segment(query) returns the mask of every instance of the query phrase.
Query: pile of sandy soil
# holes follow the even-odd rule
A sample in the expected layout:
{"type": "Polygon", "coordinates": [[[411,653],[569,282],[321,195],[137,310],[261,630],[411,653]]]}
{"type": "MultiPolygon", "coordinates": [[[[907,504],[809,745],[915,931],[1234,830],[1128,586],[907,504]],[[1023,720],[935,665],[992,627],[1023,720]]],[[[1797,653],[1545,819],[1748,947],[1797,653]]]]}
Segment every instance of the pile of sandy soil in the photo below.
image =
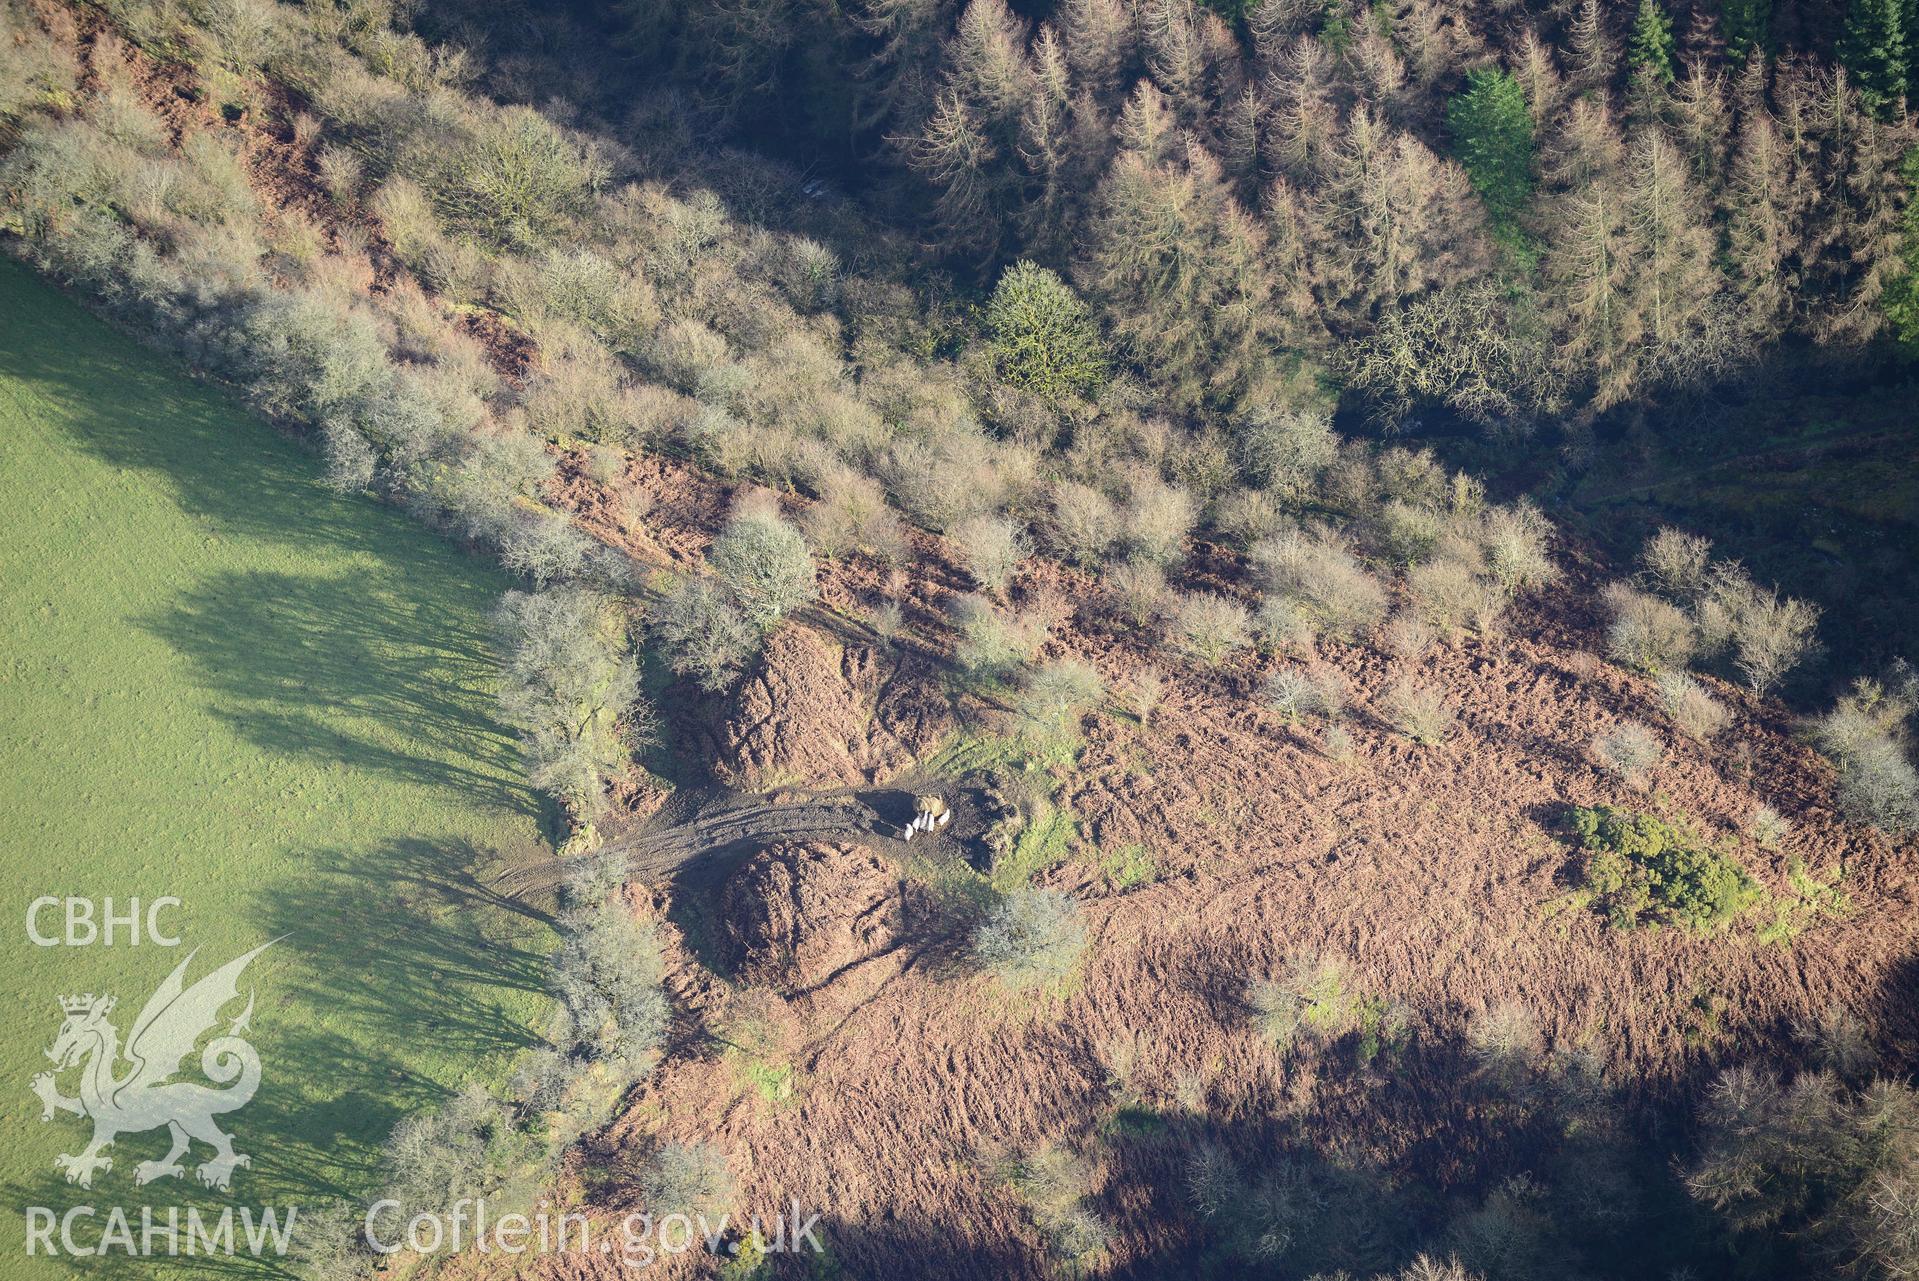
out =
{"type": "Polygon", "coordinates": [[[721,928],[726,944],[723,962],[736,980],[785,992],[803,992],[824,986],[852,968],[880,957],[902,943],[906,924],[906,891],[896,871],[871,851],[857,845],[782,843],[752,855],[729,879],[722,894],[721,928]]]}
{"type": "Polygon", "coordinates": [[[811,629],[787,625],[769,637],[757,668],[735,691],[721,734],[721,751],[715,774],[740,789],[759,791],[781,786],[847,786],[880,783],[897,776],[934,747],[952,728],[951,711],[928,672],[872,646],[838,645],[811,629]]]}

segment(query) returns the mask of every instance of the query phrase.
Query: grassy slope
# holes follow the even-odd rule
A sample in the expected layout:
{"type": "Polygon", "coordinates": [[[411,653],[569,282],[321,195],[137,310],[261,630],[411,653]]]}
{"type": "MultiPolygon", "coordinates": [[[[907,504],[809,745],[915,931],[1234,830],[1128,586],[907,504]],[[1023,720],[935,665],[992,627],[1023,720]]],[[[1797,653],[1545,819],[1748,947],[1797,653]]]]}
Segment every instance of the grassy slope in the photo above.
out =
{"type": "MultiPolygon", "coordinates": [[[[478,1073],[494,1075],[544,1009],[539,963],[550,942],[541,923],[479,903],[471,871],[538,840],[533,800],[519,783],[511,742],[491,717],[485,611],[506,583],[391,509],[325,492],[312,457],[9,264],[0,264],[0,942],[0,1180],[6,1187],[0,1277],[67,1275],[66,1268],[25,1266],[20,1205],[268,1204],[366,1184],[370,1150],[404,1108],[478,1073]],[[176,1180],[135,1192],[133,1164],[164,1152],[163,1132],[125,1138],[90,1195],[65,1186],[51,1170],[55,1153],[79,1151],[86,1128],[71,1115],[43,1125],[28,1085],[59,1025],[59,993],[113,991],[123,1034],[141,1003],[190,946],[202,949],[193,976],[279,934],[288,937],[248,971],[259,997],[253,1026],[266,1071],[258,1096],[229,1127],[254,1161],[226,1198],[176,1180]],[[25,937],[25,908],[39,894],[149,898],[170,893],[183,899],[183,948],[34,948],[25,937]]],[[[106,1270],[147,1277],[172,1270],[138,1263],[106,1270]]]]}

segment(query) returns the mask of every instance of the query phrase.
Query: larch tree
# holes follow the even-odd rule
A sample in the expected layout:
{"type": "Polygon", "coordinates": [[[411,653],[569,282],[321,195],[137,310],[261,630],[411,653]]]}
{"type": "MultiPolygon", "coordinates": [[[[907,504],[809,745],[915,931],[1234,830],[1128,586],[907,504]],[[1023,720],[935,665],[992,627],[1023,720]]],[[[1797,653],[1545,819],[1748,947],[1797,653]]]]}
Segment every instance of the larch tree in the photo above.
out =
{"type": "Polygon", "coordinates": [[[971,251],[987,262],[997,255],[1010,216],[1017,211],[1025,175],[1019,160],[1022,124],[1036,91],[1034,72],[1026,57],[1022,27],[1001,0],[972,0],[963,13],[948,47],[948,67],[933,112],[906,149],[909,162],[935,189],[935,220],[950,247],[971,251]]]}
{"type": "Polygon", "coordinates": [[[1742,116],[1752,111],[1767,109],[1771,76],[1769,62],[1762,52],[1761,56],[1749,57],[1738,67],[1733,80],[1731,102],[1733,109],[1742,116]]]}
{"type": "Polygon", "coordinates": [[[1660,130],[1647,130],[1635,141],[1630,162],[1629,237],[1635,260],[1630,279],[1633,302],[1640,314],[1647,365],[1671,380],[1689,381],[1719,366],[1729,353],[1716,305],[1719,279],[1713,265],[1714,237],[1707,211],[1682,155],[1660,130]]]}
{"type": "Polygon", "coordinates": [[[1257,89],[1250,83],[1235,97],[1223,105],[1220,129],[1221,158],[1226,170],[1236,183],[1241,196],[1257,192],[1267,168],[1264,139],[1266,108],[1257,89]]]}
{"type": "Polygon", "coordinates": [[[1353,34],[1344,52],[1343,60],[1359,99],[1374,109],[1386,114],[1403,114],[1411,105],[1406,64],[1396,43],[1390,36],[1371,24],[1362,24],[1353,34]]]}
{"type": "Polygon", "coordinates": [[[1633,249],[1622,191],[1608,182],[1594,181],[1558,200],[1554,234],[1549,239],[1543,264],[1545,275],[1563,319],[1561,353],[1567,376],[1592,386],[1594,408],[1604,409],[1626,398],[1634,386],[1633,351],[1641,336],[1641,323],[1628,291],[1633,249]]]}
{"type": "Polygon", "coordinates": [[[1674,87],[1668,104],[1673,136],[1684,151],[1694,179],[1709,196],[1716,194],[1726,179],[1732,120],[1725,98],[1724,75],[1709,67],[1703,59],[1693,59],[1674,87]]]}
{"type": "Polygon", "coordinates": [[[1594,407],[1603,409],[1625,398],[1634,385],[1633,353],[1641,338],[1642,324],[1629,292],[1635,249],[1625,187],[1623,148],[1604,106],[1584,98],[1575,103],[1554,143],[1546,165],[1555,192],[1539,216],[1539,233],[1543,242],[1542,273],[1558,339],[1562,371],[1571,385],[1590,387],[1594,407]]]}
{"type": "Polygon", "coordinates": [[[1170,402],[1189,409],[1205,405],[1232,405],[1262,384],[1279,338],[1270,304],[1272,285],[1264,260],[1265,240],[1261,227],[1234,200],[1216,161],[1190,139],[1179,154],[1157,165],[1140,149],[1125,150],[1115,161],[1101,186],[1100,211],[1092,226],[1088,284],[1106,301],[1116,337],[1155,379],[1170,402]]]}
{"type": "Polygon", "coordinates": [[[934,217],[947,236],[956,244],[987,242],[988,255],[998,239],[988,230],[996,223],[995,200],[1001,185],[997,169],[1000,155],[958,91],[942,91],[932,114],[908,151],[909,162],[934,188],[934,217]]]}
{"type": "Polygon", "coordinates": [[[1026,250],[1044,258],[1061,259],[1074,222],[1069,213],[1073,190],[1069,168],[1073,149],[1069,69],[1058,33],[1050,26],[1043,26],[1033,48],[1034,90],[1021,113],[1017,152],[1031,180],[1017,220],[1026,250]]]}
{"type": "Polygon", "coordinates": [[[1284,339],[1290,346],[1303,350],[1323,347],[1327,336],[1313,290],[1314,278],[1305,202],[1283,177],[1269,185],[1262,207],[1267,246],[1265,256],[1273,287],[1273,313],[1284,318],[1284,339]]]}
{"type": "Polygon", "coordinates": [[[1273,105],[1270,114],[1273,155],[1282,170],[1297,182],[1306,183],[1317,178],[1326,157],[1337,143],[1340,127],[1333,97],[1333,60],[1321,42],[1310,36],[1299,36],[1287,49],[1266,81],[1273,105]]]}
{"type": "Polygon", "coordinates": [[[1320,0],[1254,0],[1246,9],[1245,24],[1251,37],[1256,56],[1262,65],[1272,66],[1297,36],[1307,33],[1323,14],[1324,7],[1320,0]]]}
{"type": "Polygon", "coordinates": [[[1900,163],[1913,138],[1911,126],[1902,120],[1880,120],[1867,96],[1853,86],[1844,70],[1801,66],[1781,70],[1774,83],[1781,127],[1801,168],[1795,189],[1803,192],[1807,215],[1799,275],[1804,300],[1802,310],[1812,332],[1822,340],[1856,343],[1871,339],[1884,323],[1883,292],[1900,271],[1900,223],[1903,204],[1900,163]]]}
{"type": "Polygon", "coordinates": [[[1462,63],[1482,52],[1482,44],[1465,24],[1462,16],[1433,0],[1409,0],[1391,14],[1391,32],[1394,43],[1403,51],[1408,79],[1424,94],[1440,81],[1455,74],[1462,63]]]}
{"type": "Polygon", "coordinates": [[[1616,69],[1617,52],[1599,0],[1581,0],[1568,32],[1572,77],[1579,89],[1603,89],[1610,84],[1616,69]]]}
{"type": "Polygon", "coordinates": [[[1863,111],[1846,141],[1840,167],[1845,194],[1838,242],[1848,246],[1843,259],[1834,257],[1833,292],[1820,325],[1826,335],[1850,342],[1866,342],[1877,335],[1885,322],[1885,292],[1905,271],[1905,214],[1910,194],[1900,162],[1911,154],[1913,139],[1910,127],[1863,111]]]}
{"type": "Polygon", "coordinates": [[[1750,112],[1742,124],[1725,197],[1728,260],[1741,308],[1755,338],[1768,341],[1777,337],[1785,325],[1795,290],[1788,268],[1795,241],[1795,220],[1788,203],[1792,166],[1778,128],[1768,112],[1750,112]]]}
{"type": "Polygon", "coordinates": [[[1489,258],[1481,209],[1463,172],[1408,135],[1395,133],[1367,109],[1354,110],[1345,137],[1329,159],[1325,180],[1314,196],[1311,222],[1323,304],[1347,324],[1369,325],[1381,309],[1399,306],[1432,286],[1458,284],[1486,266],[1489,258]]]}
{"type": "Polygon", "coordinates": [[[949,45],[950,55],[949,86],[964,96],[990,129],[1010,136],[1032,91],[1032,72],[1024,53],[1024,39],[1018,19],[1008,10],[1003,0],[970,0],[949,45]]]}
{"type": "Polygon", "coordinates": [[[1726,62],[1725,43],[1716,14],[1707,6],[1696,6],[1692,11],[1684,33],[1679,42],[1677,62],[1682,67],[1695,61],[1716,69],[1726,62]]]}
{"type": "Polygon", "coordinates": [[[1565,96],[1565,85],[1554,57],[1554,50],[1541,39],[1535,30],[1528,28],[1521,37],[1513,75],[1520,85],[1536,128],[1546,125],[1555,115],[1565,96]]]}
{"type": "Polygon", "coordinates": [[[866,61],[858,70],[853,123],[861,129],[890,123],[905,136],[912,136],[934,108],[944,39],[959,8],[957,0],[856,0],[848,5],[848,20],[873,47],[866,61]]]}
{"type": "Polygon", "coordinates": [[[1201,9],[1190,0],[1144,0],[1137,7],[1148,69],[1183,125],[1191,130],[1203,127],[1210,109],[1209,92],[1216,46],[1207,29],[1208,22],[1218,23],[1217,17],[1201,9]]]}
{"type": "Polygon", "coordinates": [[[1176,154],[1181,136],[1164,96],[1150,80],[1141,79],[1121,112],[1116,130],[1119,147],[1140,156],[1148,166],[1158,165],[1176,154]]]}
{"type": "Polygon", "coordinates": [[[1063,0],[1056,13],[1064,51],[1076,86],[1103,101],[1115,93],[1136,54],[1133,22],[1121,0],[1063,0]]]}

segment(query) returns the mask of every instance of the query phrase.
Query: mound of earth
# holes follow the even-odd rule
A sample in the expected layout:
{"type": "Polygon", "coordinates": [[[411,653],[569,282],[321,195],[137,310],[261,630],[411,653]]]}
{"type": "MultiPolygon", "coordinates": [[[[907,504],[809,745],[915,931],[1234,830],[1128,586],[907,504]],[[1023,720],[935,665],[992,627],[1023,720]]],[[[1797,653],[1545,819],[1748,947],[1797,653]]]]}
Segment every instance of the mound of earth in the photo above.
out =
{"type": "Polygon", "coordinates": [[[1097,713],[1054,803],[1073,815],[1082,839],[1038,879],[1078,899],[1088,944],[1073,986],[1053,1001],[1010,1001],[989,975],[922,962],[904,947],[865,967],[838,968],[885,945],[862,931],[886,889],[865,852],[813,846],[768,851],[739,873],[718,916],[733,923],[743,973],[807,988],[807,1050],[797,1114],[725,1105],[733,1086],[703,1059],[668,1060],[650,1090],[665,1135],[751,1156],[741,1195],[767,1205],[795,1195],[834,1210],[834,1256],[849,1275],[889,1275],[929,1223],[964,1247],[914,1255],[915,1276],[963,1281],[1054,1276],[1057,1259],[1018,1201],[980,1175],[977,1152],[1060,1141],[1098,1154],[1097,1205],[1113,1227],[1112,1275],[1154,1275],[1195,1248],[1195,1220],[1163,1211],[1186,1195],[1179,1145],[1087,1139],[1127,1108],[1174,1118],[1251,1152],[1283,1141],[1341,1150],[1391,1177],[1470,1187],[1528,1143],[1523,1130],[1486,1131],[1483,1095],[1461,1068],[1478,1011],[1518,1009],[1538,1030],[1537,1072],[1574,1053],[1595,1057],[1626,1099],[1689,1097],[1723,1064],[1764,1051],[1790,1067],[1809,1053],[1789,1032],[1835,1009],[1857,1015],[1889,1062],[1909,1062],[1919,1038],[1911,993],[1913,913],[1919,886],[1909,846],[1846,822],[1831,804],[1831,773],[1772,710],[1726,692],[1739,726],[1709,744],[1666,731],[1651,682],[1585,656],[1597,626],[1535,616],[1509,634],[1461,640],[1412,658],[1328,645],[1320,658],[1348,684],[1348,751],[1328,752],[1322,725],[1292,725],[1246,698],[1255,675],[1171,679],[1151,721],[1097,713]],[[1843,871],[1847,912],[1803,911],[1804,932],[1787,946],[1759,942],[1757,917],[1718,933],[1613,928],[1592,909],[1562,909],[1569,848],[1553,826],[1568,804],[1678,809],[1727,846],[1781,904],[1793,902],[1795,862],[1828,881],[1843,871]],[[1403,1008],[1408,1032],[1389,1063],[1362,1065],[1350,1042],[1277,1051],[1249,1025],[1244,985],[1308,955],[1339,957],[1354,993],[1403,1008]],[[1626,718],[1659,726],[1667,752],[1644,791],[1596,769],[1585,745],[1626,718]],[[1447,691],[1461,710],[1445,742],[1424,747],[1392,729],[1381,707],[1400,679],[1447,691]],[[1761,802],[1783,811],[1795,826],[1776,849],[1756,844],[1744,823],[1761,802]]]}
{"type": "Polygon", "coordinates": [[[787,990],[816,988],[862,961],[882,954],[898,943],[903,927],[903,903],[899,879],[879,856],[859,845],[787,842],[755,853],[731,878],[724,891],[722,916],[729,969],[741,980],[787,990]]]}
{"type": "Polygon", "coordinates": [[[950,710],[931,675],[866,646],[839,647],[811,629],[788,626],[769,637],[758,671],[741,685],[722,730],[717,771],[728,783],[752,791],[784,786],[850,786],[882,783],[900,774],[937,743],[950,727],[950,710]]]}

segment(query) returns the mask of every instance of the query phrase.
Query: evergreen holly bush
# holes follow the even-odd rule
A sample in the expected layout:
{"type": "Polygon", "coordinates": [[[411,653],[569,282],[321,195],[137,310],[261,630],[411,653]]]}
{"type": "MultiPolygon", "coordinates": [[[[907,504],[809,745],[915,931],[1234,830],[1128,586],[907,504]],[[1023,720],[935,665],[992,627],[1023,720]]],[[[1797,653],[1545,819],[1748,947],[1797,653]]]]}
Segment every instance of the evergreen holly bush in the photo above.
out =
{"type": "Polygon", "coordinates": [[[1752,905],[1761,894],[1758,886],[1735,861],[1706,845],[1694,831],[1654,816],[1606,806],[1572,808],[1568,823],[1581,842],[1580,888],[1617,928],[1669,923],[1700,931],[1717,929],[1752,905]]]}

